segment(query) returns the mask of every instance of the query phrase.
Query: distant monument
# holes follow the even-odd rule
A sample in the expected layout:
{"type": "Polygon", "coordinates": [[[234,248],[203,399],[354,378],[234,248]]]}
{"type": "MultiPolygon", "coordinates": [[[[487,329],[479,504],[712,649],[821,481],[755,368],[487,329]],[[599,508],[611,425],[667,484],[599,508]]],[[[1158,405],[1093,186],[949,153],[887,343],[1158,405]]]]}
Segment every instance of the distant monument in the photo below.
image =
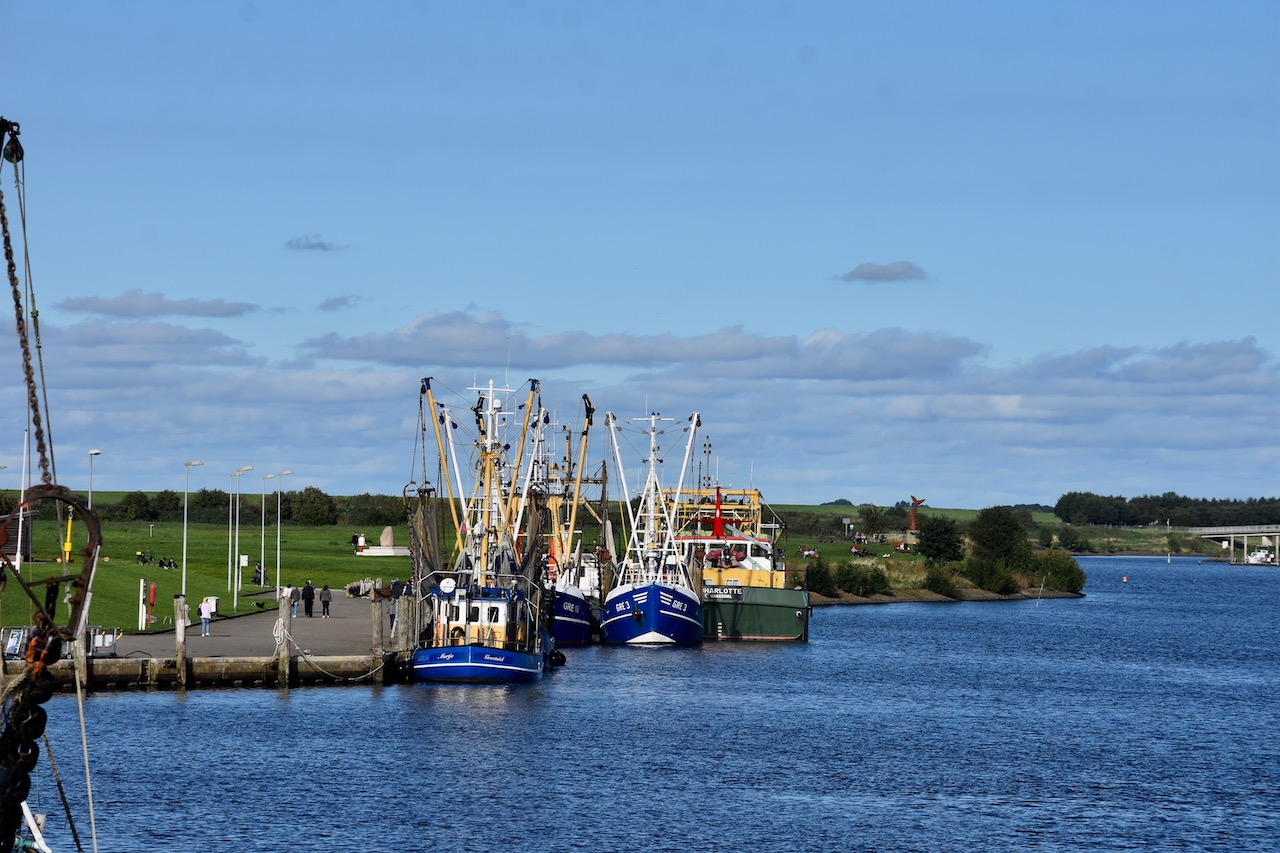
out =
{"type": "Polygon", "coordinates": [[[908,531],[913,533],[918,532],[918,521],[917,508],[925,503],[925,499],[919,499],[911,495],[911,500],[912,504],[909,512],[908,527],[908,531]]]}
{"type": "Polygon", "coordinates": [[[409,556],[410,552],[408,546],[395,546],[394,540],[393,526],[386,526],[381,532],[378,546],[368,546],[364,544],[365,539],[362,533],[353,538],[357,541],[356,550],[357,556],[409,556]]]}

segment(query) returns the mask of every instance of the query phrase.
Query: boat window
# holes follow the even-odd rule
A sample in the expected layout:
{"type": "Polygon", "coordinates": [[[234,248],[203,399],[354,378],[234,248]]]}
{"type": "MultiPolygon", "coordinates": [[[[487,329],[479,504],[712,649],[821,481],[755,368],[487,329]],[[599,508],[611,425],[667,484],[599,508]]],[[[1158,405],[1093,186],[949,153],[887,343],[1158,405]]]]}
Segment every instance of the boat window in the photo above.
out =
{"type": "Polygon", "coordinates": [[[473,622],[479,622],[479,606],[471,606],[469,613],[468,621],[473,622]]]}
{"type": "Polygon", "coordinates": [[[458,621],[460,617],[460,607],[457,605],[452,605],[449,610],[449,621],[454,622],[458,621]]]}
{"type": "Polygon", "coordinates": [[[496,624],[499,620],[499,608],[496,606],[492,606],[488,608],[488,620],[489,624],[496,624]]]}

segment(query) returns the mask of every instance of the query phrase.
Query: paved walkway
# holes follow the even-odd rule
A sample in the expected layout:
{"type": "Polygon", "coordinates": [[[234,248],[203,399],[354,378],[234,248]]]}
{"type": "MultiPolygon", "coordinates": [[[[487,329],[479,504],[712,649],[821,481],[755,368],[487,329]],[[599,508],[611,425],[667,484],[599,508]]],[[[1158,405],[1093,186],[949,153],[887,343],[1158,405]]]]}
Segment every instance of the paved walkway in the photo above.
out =
{"type": "MultiPolygon", "coordinates": [[[[321,604],[316,600],[312,618],[305,617],[303,605],[299,603],[297,616],[288,620],[287,630],[293,644],[292,655],[300,649],[319,656],[368,655],[372,653],[373,635],[373,604],[370,598],[347,598],[344,590],[337,590],[330,608],[331,618],[320,618],[321,604]]],[[[187,656],[194,658],[217,657],[268,657],[274,654],[276,643],[274,633],[279,614],[277,601],[268,595],[241,597],[242,609],[246,601],[264,601],[264,608],[247,614],[213,620],[209,637],[200,637],[201,624],[195,613],[196,602],[192,602],[193,623],[187,630],[187,656]]],[[[122,635],[116,643],[116,656],[170,658],[176,655],[175,631],[122,635]]],[[[384,623],[385,638],[391,637],[384,623]]]]}

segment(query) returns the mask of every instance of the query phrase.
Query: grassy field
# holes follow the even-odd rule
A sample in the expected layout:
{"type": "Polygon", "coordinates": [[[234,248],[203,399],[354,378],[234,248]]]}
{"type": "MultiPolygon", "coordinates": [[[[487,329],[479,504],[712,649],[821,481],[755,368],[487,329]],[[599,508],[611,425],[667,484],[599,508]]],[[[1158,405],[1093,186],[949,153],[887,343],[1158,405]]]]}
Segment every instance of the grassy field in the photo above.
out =
{"type": "MultiPolygon", "coordinates": [[[[181,522],[104,522],[102,555],[94,583],[89,625],[118,627],[130,631],[137,630],[141,582],[155,585],[154,629],[172,628],[173,599],[182,589],[182,569],[164,570],[158,564],[163,556],[181,564],[183,529],[181,522]],[[137,552],[150,553],[157,562],[140,565],[137,552]]],[[[228,590],[228,525],[187,525],[187,598],[193,609],[205,595],[219,596],[219,613],[250,612],[271,596],[254,594],[274,590],[276,562],[276,527],[266,527],[265,564],[269,588],[252,585],[254,564],[262,557],[262,529],[259,517],[250,524],[240,523],[239,552],[249,556],[238,596],[228,590]]],[[[356,557],[350,540],[357,530],[340,526],[306,527],[285,525],[280,530],[280,567],[282,584],[302,584],[307,580],[336,589],[364,577],[382,578],[384,583],[408,576],[410,565],[408,557],[356,557]]],[[[24,564],[25,578],[60,575],[62,567],[55,562],[66,540],[66,528],[37,520],[32,529],[33,562],[24,564]]],[[[0,597],[0,626],[29,625],[31,605],[18,584],[9,582],[0,597]]],[[[85,545],[84,531],[73,523],[71,532],[72,564],[76,565],[85,545]]],[[[407,545],[407,529],[396,529],[396,544],[407,545]]]]}

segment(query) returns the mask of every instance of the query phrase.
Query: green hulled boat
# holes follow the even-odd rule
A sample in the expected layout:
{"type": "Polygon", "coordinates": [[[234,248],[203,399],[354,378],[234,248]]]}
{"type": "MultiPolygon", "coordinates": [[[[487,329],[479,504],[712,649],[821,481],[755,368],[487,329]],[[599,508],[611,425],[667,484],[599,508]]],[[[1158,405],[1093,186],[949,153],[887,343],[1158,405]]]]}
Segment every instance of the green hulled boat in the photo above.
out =
{"type": "Polygon", "coordinates": [[[759,490],[734,490],[714,487],[667,495],[675,503],[676,538],[686,561],[697,576],[703,604],[703,640],[807,640],[811,610],[807,590],[800,586],[788,586],[784,558],[775,538],[782,528],[775,516],[773,522],[764,522],[764,506],[759,490]]]}

